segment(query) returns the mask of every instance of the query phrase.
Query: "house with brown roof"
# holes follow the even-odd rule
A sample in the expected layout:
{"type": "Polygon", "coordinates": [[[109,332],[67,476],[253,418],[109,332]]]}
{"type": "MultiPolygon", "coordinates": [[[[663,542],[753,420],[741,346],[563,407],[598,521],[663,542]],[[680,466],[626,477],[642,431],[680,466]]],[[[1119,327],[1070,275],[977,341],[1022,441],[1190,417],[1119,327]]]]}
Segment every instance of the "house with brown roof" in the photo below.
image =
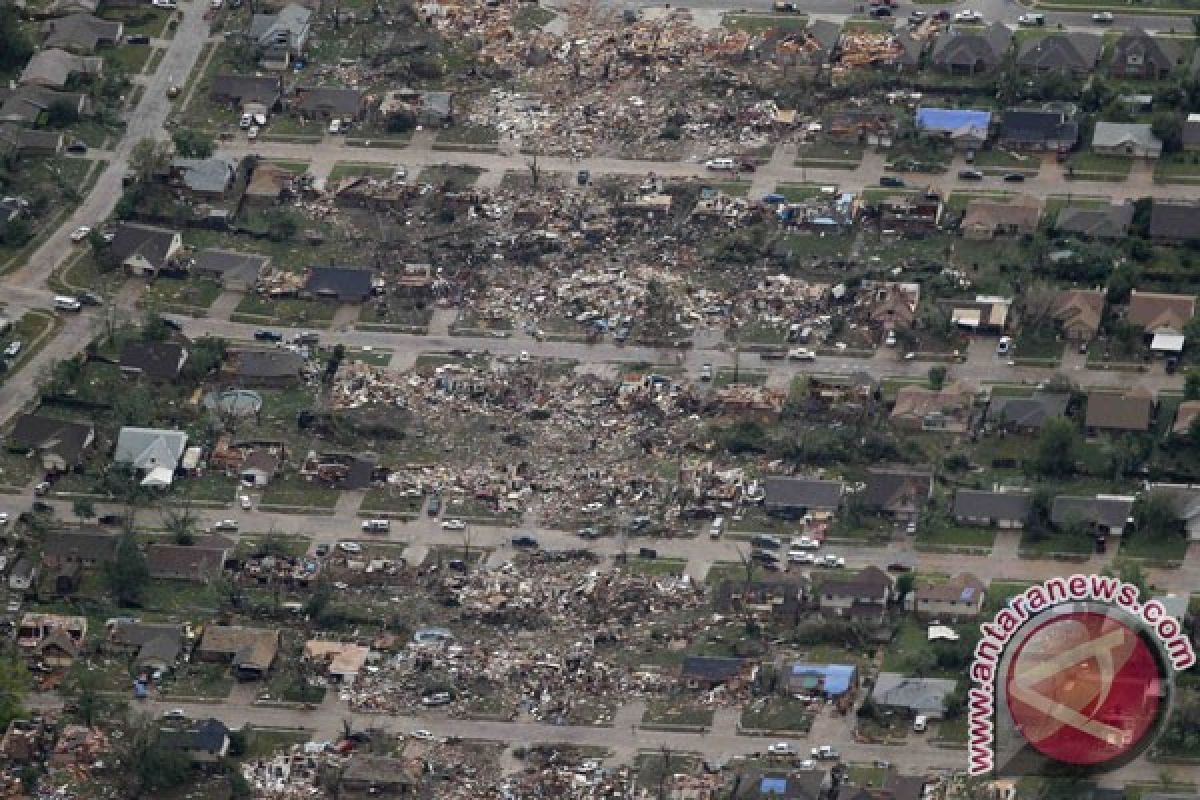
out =
{"type": "Polygon", "coordinates": [[[1152,424],[1156,402],[1154,394],[1143,387],[1135,387],[1123,393],[1117,393],[1095,390],[1088,393],[1085,424],[1090,434],[1102,431],[1129,432],[1147,432],[1152,424]]]}
{"type": "Polygon", "coordinates": [[[151,577],[158,579],[179,580],[206,583],[220,575],[233,542],[221,536],[205,536],[190,545],[155,543],[146,546],[146,561],[151,577]]]}
{"type": "Polygon", "coordinates": [[[36,414],[23,414],[18,417],[11,433],[6,437],[5,444],[10,451],[38,454],[43,469],[48,472],[64,472],[80,467],[83,463],[85,453],[95,440],[94,426],[89,422],[60,419],[36,414]]]}
{"type": "Polygon", "coordinates": [[[1133,289],[1125,318],[1129,325],[1143,329],[1148,335],[1164,331],[1181,332],[1185,326],[1195,315],[1195,296],[1141,291],[1133,289]]]}
{"type": "Polygon", "coordinates": [[[915,283],[875,282],[864,282],[861,290],[864,294],[868,317],[872,323],[886,330],[911,327],[916,319],[920,296],[920,285],[915,283]]]}
{"type": "Polygon", "coordinates": [[[1036,230],[1040,216],[1040,204],[1037,199],[1029,196],[1021,196],[1009,202],[976,198],[968,203],[960,228],[964,238],[985,240],[1001,236],[1033,234],[1036,230]]]}
{"type": "Polygon", "coordinates": [[[123,28],[122,23],[99,18],[89,14],[74,14],[63,17],[49,20],[41,25],[46,37],[42,45],[47,48],[60,48],[82,55],[91,55],[101,46],[113,47],[121,39],[123,28]]]}
{"type": "Polygon", "coordinates": [[[930,586],[921,586],[914,591],[913,610],[920,615],[941,619],[976,618],[981,613],[986,595],[986,588],[982,581],[971,573],[961,573],[948,581],[930,586]]]}
{"type": "Polygon", "coordinates": [[[876,467],[869,468],[865,487],[859,496],[863,509],[904,521],[915,520],[928,503],[932,495],[933,475],[929,469],[876,467]]]}
{"type": "Polygon", "coordinates": [[[91,569],[115,561],[119,537],[100,528],[93,527],[51,532],[44,534],[42,545],[42,562],[48,569],[56,569],[65,564],[75,564],[91,569]]]}
{"type": "Polygon", "coordinates": [[[280,634],[278,630],[262,629],[237,626],[210,625],[206,628],[195,652],[197,659],[203,661],[230,664],[236,677],[240,680],[256,680],[266,676],[277,657],[280,644],[280,634]]]}
{"type": "Polygon", "coordinates": [[[906,386],[898,390],[895,403],[890,418],[894,424],[909,429],[960,433],[968,430],[971,423],[974,400],[974,391],[963,383],[953,383],[936,390],[921,386],[906,386]]]}
{"type": "Polygon", "coordinates": [[[1171,38],[1152,36],[1138,27],[1125,31],[1114,44],[1110,72],[1114,77],[1143,80],[1165,80],[1183,62],[1183,46],[1171,38]]]}
{"type": "Polygon", "coordinates": [[[1106,302],[1106,293],[1099,289],[1070,289],[1058,292],[1054,300],[1051,314],[1059,331],[1070,341],[1090,341],[1096,337],[1102,321],[1106,302]]]}
{"type": "Polygon", "coordinates": [[[1200,415],[1200,400],[1183,401],[1178,407],[1175,420],[1172,426],[1172,434],[1180,436],[1185,436],[1190,435],[1193,421],[1200,415]]]}
{"type": "Polygon", "coordinates": [[[874,566],[868,566],[857,574],[844,578],[831,578],[822,583],[819,589],[818,596],[821,612],[836,616],[863,619],[879,622],[884,620],[892,594],[892,580],[886,573],[874,566]]]}

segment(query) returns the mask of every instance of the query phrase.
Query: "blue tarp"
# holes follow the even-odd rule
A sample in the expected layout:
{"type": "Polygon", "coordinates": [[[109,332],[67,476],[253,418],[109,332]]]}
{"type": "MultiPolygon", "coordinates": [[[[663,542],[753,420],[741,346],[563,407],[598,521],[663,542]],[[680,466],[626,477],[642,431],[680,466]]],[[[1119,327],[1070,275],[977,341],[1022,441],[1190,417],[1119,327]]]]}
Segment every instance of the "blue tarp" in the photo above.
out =
{"type": "Polygon", "coordinates": [[[814,664],[798,662],[792,665],[791,672],[793,676],[806,675],[813,675],[820,678],[822,691],[829,696],[839,696],[849,691],[852,687],[856,670],[856,666],[850,665],[826,664],[814,664]]]}
{"type": "Polygon", "coordinates": [[[763,777],[760,784],[759,793],[764,795],[771,794],[786,794],[787,790],[787,780],[784,778],[763,777]]]}
{"type": "Polygon", "coordinates": [[[917,109],[916,116],[917,127],[923,130],[948,132],[965,131],[973,129],[981,131],[985,135],[990,125],[991,119],[991,112],[966,109],[951,109],[922,107],[917,109]]]}

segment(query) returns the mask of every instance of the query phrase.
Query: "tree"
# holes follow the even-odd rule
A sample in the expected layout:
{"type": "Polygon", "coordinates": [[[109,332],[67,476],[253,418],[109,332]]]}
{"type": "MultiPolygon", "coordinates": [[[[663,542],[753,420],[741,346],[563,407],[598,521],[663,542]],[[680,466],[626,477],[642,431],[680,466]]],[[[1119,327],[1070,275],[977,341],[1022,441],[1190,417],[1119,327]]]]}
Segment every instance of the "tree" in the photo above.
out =
{"type": "Polygon", "coordinates": [[[190,778],[191,764],[189,757],[181,750],[167,746],[162,739],[160,726],[157,721],[147,715],[139,715],[132,719],[127,719],[123,729],[124,736],[114,742],[114,754],[117,768],[115,772],[121,797],[137,800],[145,796],[160,796],[166,790],[182,785],[190,778]]]}
{"type": "Polygon", "coordinates": [[[1162,493],[1147,493],[1141,495],[1136,502],[1133,513],[1138,533],[1154,539],[1166,539],[1175,536],[1183,536],[1184,526],[1170,499],[1162,493]]]}
{"type": "Polygon", "coordinates": [[[105,564],[103,573],[110,592],[115,602],[120,606],[140,606],[146,585],[150,577],[146,560],[133,534],[127,532],[120,537],[114,560],[105,564]]]}
{"type": "Polygon", "coordinates": [[[293,238],[299,229],[299,225],[294,216],[286,211],[276,210],[264,214],[267,223],[266,228],[267,237],[273,241],[287,241],[293,238]]]}
{"type": "Polygon", "coordinates": [[[344,360],[346,351],[344,345],[340,343],[334,347],[324,372],[324,381],[328,384],[332,383],[340,367],[344,360]]]}
{"type": "Polygon", "coordinates": [[[416,115],[410,111],[401,111],[387,115],[385,123],[385,128],[390,133],[405,133],[414,130],[418,123],[416,115]]]}
{"type": "Polygon", "coordinates": [[[72,509],[74,514],[81,522],[85,520],[94,518],[96,514],[94,502],[89,498],[81,497],[75,499],[72,504],[72,509]]]}
{"type": "Polygon", "coordinates": [[[928,380],[930,388],[934,390],[939,390],[944,386],[947,373],[947,368],[942,365],[935,365],[928,370],[928,380]]]}
{"type": "Polygon", "coordinates": [[[193,510],[190,498],[184,498],[178,505],[162,507],[161,516],[165,530],[172,534],[174,544],[185,545],[190,545],[194,543],[198,519],[193,510]]]}
{"type": "Polygon", "coordinates": [[[11,721],[25,716],[24,701],[29,688],[29,670],[16,654],[6,649],[0,656],[0,727],[6,729],[11,721]]]}
{"type": "Polygon", "coordinates": [[[47,118],[46,123],[49,128],[62,129],[68,127],[79,121],[79,115],[77,107],[61,99],[50,104],[47,110],[47,118]]]}
{"type": "Polygon", "coordinates": [[[140,337],[143,342],[151,343],[154,342],[163,342],[169,339],[171,335],[171,328],[161,316],[155,313],[150,313],[145,316],[140,333],[140,337]]]}
{"type": "Polygon", "coordinates": [[[129,159],[129,167],[143,183],[149,183],[155,176],[165,172],[171,160],[171,152],[169,143],[160,142],[150,139],[143,139],[133,146],[129,159]]]}
{"type": "Polygon", "coordinates": [[[63,691],[74,707],[74,716],[84,725],[91,726],[104,719],[109,718],[121,703],[106,693],[98,672],[90,668],[82,661],[78,661],[67,677],[63,691]]]}
{"type": "Polygon", "coordinates": [[[21,23],[16,4],[7,3],[0,7],[0,72],[9,72],[25,65],[34,52],[34,47],[21,23]]]}
{"type": "Polygon", "coordinates": [[[915,577],[911,571],[900,575],[896,581],[895,590],[897,596],[902,606],[908,594],[913,591],[915,584],[915,577]]]}
{"type": "Polygon", "coordinates": [[[223,338],[206,336],[193,340],[188,358],[183,369],[183,377],[189,381],[198,382],[204,379],[216,370],[224,361],[227,354],[227,343],[223,338]]]}
{"type": "Polygon", "coordinates": [[[1178,152],[1182,147],[1183,118],[1178,114],[1171,112],[1162,112],[1154,116],[1151,127],[1152,133],[1162,141],[1164,153],[1178,152]]]}
{"type": "Polygon", "coordinates": [[[1048,420],[1045,424],[1039,437],[1037,452],[1033,463],[1037,472],[1045,476],[1062,477],[1072,474],[1075,469],[1076,454],[1079,444],[1079,434],[1070,420],[1060,418],[1048,420]]]}
{"type": "Polygon", "coordinates": [[[180,129],[173,134],[172,138],[177,154],[186,158],[209,158],[216,149],[214,138],[204,132],[192,129],[180,129]]]}

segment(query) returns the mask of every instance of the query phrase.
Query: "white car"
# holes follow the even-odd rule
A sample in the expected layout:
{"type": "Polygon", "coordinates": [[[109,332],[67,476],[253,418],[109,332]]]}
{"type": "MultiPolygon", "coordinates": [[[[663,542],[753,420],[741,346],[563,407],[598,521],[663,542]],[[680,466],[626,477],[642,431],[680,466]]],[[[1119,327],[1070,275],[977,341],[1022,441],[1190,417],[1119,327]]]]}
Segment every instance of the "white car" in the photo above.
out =
{"type": "Polygon", "coordinates": [[[223,5],[223,0],[211,0],[210,7],[214,10],[219,10],[223,5]]]}
{"type": "Polygon", "coordinates": [[[598,502],[593,502],[585,505],[581,509],[583,513],[587,513],[589,514],[598,512],[603,509],[603,504],[598,502]]]}
{"type": "Polygon", "coordinates": [[[243,113],[239,121],[239,127],[244,130],[249,129],[254,123],[253,116],[249,113],[243,113]]]}
{"type": "Polygon", "coordinates": [[[252,125],[247,132],[247,136],[248,140],[255,141],[258,137],[259,131],[259,127],[256,125],[252,125]]]}
{"type": "Polygon", "coordinates": [[[1110,12],[1104,11],[1106,12],[1098,12],[1093,14],[1091,18],[1094,23],[1101,24],[1111,24],[1114,20],[1114,15],[1110,12]]]}
{"type": "Polygon", "coordinates": [[[815,761],[811,759],[805,759],[798,764],[798,770],[809,771],[815,770],[817,766],[815,761]]]}
{"type": "Polygon", "coordinates": [[[789,743],[785,742],[777,742],[768,746],[768,753],[772,755],[787,755],[792,753],[793,751],[789,743]]]}
{"type": "Polygon", "coordinates": [[[163,712],[163,719],[180,720],[186,719],[186,714],[183,709],[175,708],[177,709],[171,709],[163,712]]]}
{"type": "Polygon", "coordinates": [[[889,329],[884,342],[886,346],[891,347],[895,347],[897,343],[897,338],[895,332],[889,329]]]}
{"type": "Polygon", "coordinates": [[[11,358],[17,356],[20,352],[22,348],[22,342],[19,340],[15,340],[8,344],[8,345],[4,350],[4,355],[11,358]]]}
{"type": "Polygon", "coordinates": [[[1033,13],[1028,13],[1019,15],[1017,22],[1020,26],[1040,26],[1045,24],[1045,17],[1043,14],[1033,13]]]}
{"type": "Polygon", "coordinates": [[[462,519],[450,519],[443,521],[442,528],[446,530],[466,530],[467,524],[462,519]]]}
{"type": "Polygon", "coordinates": [[[1003,336],[998,340],[997,351],[996,351],[998,355],[1004,355],[1008,354],[1011,348],[1012,340],[1010,336],[1003,336]]]}
{"type": "Polygon", "coordinates": [[[238,530],[239,524],[236,520],[230,519],[224,519],[214,524],[212,529],[215,531],[227,531],[234,532],[238,530]]]}
{"type": "Polygon", "coordinates": [[[799,536],[792,539],[790,543],[792,548],[805,549],[811,550],[820,548],[820,541],[807,536],[799,536]]]}
{"type": "Polygon", "coordinates": [[[71,240],[76,243],[81,241],[88,237],[92,229],[88,226],[80,226],[73,231],[70,235],[71,240]]]}
{"type": "Polygon", "coordinates": [[[796,348],[788,351],[788,359],[792,360],[807,361],[814,361],[816,357],[816,353],[811,350],[803,348],[796,348]]]}
{"type": "Polygon", "coordinates": [[[247,495],[241,495],[239,499],[240,501],[240,505],[243,510],[252,510],[252,503],[251,498],[247,495]]]}
{"type": "Polygon", "coordinates": [[[830,568],[844,568],[846,564],[844,557],[840,557],[832,554],[828,554],[824,556],[823,565],[830,568]]]}
{"type": "Polygon", "coordinates": [[[330,123],[328,127],[328,132],[331,134],[339,134],[341,131],[341,123],[340,119],[334,118],[330,123]]]}
{"type": "Polygon", "coordinates": [[[954,15],[955,22],[976,23],[981,22],[984,16],[979,12],[969,9],[965,9],[958,12],[954,15]]]}
{"type": "Polygon", "coordinates": [[[788,562],[798,564],[814,564],[816,561],[816,556],[809,552],[801,550],[789,550],[788,555],[788,562]]]}
{"type": "Polygon", "coordinates": [[[408,173],[405,165],[397,165],[393,173],[393,179],[401,181],[406,180],[408,173]]]}
{"type": "Polygon", "coordinates": [[[177,9],[177,4],[176,0],[152,0],[152,6],[156,8],[171,10],[177,9]]]}
{"type": "Polygon", "coordinates": [[[343,551],[349,553],[358,553],[362,552],[363,547],[356,542],[348,541],[344,541],[338,543],[338,548],[343,551]]]}
{"type": "Polygon", "coordinates": [[[419,729],[410,733],[409,736],[414,739],[423,740],[432,740],[434,737],[430,731],[423,729],[419,729]]]}
{"type": "Polygon", "coordinates": [[[9,512],[0,512],[0,525],[5,525],[9,520],[9,512]]]}

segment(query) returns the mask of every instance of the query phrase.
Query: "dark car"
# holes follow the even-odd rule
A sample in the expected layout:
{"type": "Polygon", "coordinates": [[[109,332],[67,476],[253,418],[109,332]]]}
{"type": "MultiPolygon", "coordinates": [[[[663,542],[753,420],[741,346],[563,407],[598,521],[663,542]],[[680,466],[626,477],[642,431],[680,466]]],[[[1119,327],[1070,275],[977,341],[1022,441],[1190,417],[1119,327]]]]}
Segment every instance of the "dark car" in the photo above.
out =
{"type": "Polygon", "coordinates": [[[108,514],[98,517],[99,524],[107,526],[122,526],[125,522],[125,518],[123,515],[115,514],[108,514]]]}
{"type": "Polygon", "coordinates": [[[577,535],[581,538],[586,539],[594,539],[599,538],[600,534],[595,528],[587,527],[579,530],[577,535]]]}
{"type": "Polygon", "coordinates": [[[520,548],[536,548],[539,546],[536,539],[527,535],[522,535],[524,536],[513,537],[511,541],[512,546],[520,548]]]}
{"type": "Polygon", "coordinates": [[[1003,180],[1006,182],[1024,182],[1026,176],[1022,173],[1010,173],[1003,176],[1003,180]]]}
{"type": "Polygon", "coordinates": [[[466,562],[460,559],[452,559],[446,564],[450,570],[461,572],[467,572],[467,567],[466,562]]]}
{"type": "Polygon", "coordinates": [[[1165,366],[1165,370],[1167,374],[1175,374],[1178,368],[1179,360],[1177,356],[1171,356],[1166,359],[1165,366]]]}
{"type": "Polygon", "coordinates": [[[84,154],[88,152],[88,148],[86,144],[80,141],[72,141],[66,148],[67,153],[80,154],[84,154]]]}
{"type": "Polygon", "coordinates": [[[892,176],[882,176],[879,180],[879,186],[898,188],[906,186],[904,180],[900,178],[892,176]]]}
{"type": "Polygon", "coordinates": [[[962,180],[972,180],[974,181],[983,180],[984,176],[983,173],[977,170],[960,170],[957,177],[962,180]]]}
{"type": "Polygon", "coordinates": [[[124,37],[127,44],[149,44],[150,40],[149,35],[141,34],[135,34],[124,37]]]}
{"type": "Polygon", "coordinates": [[[183,327],[181,323],[175,320],[163,317],[161,322],[167,327],[177,332],[183,332],[183,327]]]}
{"type": "Polygon", "coordinates": [[[653,560],[657,558],[657,553],[656,549],[643,547],[639,549],[639,557],[648,560],[653,560]]]}
{"type": "Polygon", "coordinates": [[[329,554],[330,550],[330,545],[323,543],[317,546],[315,550],[315,554],[319,557],[323,557],[329,554]]]}
{"type": "Polygon", "coordinates": [[[891,9],[887,7],[878,7],[873,9],[869,12],[869,16],[876,18],[887,18],[892,16],[893,14],[891,9]]]}
{"type": "Polygon", "coordinates": [[[103,304],[103,298],[94,292],[86,291],[79,294],[76,299],[83,305],[98,306],[103,304]]]}
{"type": "Polygon", "coordinates": [[[771,552],[766,550],[754,550],[751,555],[752,560],[761,563],[775,563],[779,561],[778,556],[771,552]]]}
{"type": "Polygon", "coordinates": [[[266,330],[259,330],[254,333],[254,339],[261,341],[281,342],[283,340],[283,336],[277,332],[266,330]]]}
{"type": "Polygon", "coordinates": [[[744,161],[738,164],[738,169],[739,171],[752,173],[756,172],[757,166],[752,162],[744,161]]]}
{"type": "Polygon", "coordinates": [[[949,21],[951,17],[950,11],[946,10],[940,10],[934,14],[934,19],[938,21],[949,21]]]}
{"type": "Polygon", "coordinates": [[[913,568],[910,564],[902,562],[892,562],[887,565],[887,569],[888,571],[904,573],[912,571],[913,568]]]}
{"type": "Polygon", "coordinates": [[[755,547],[759,548],[778,549],[782,548],[782,543],[780,539],[774,536],[760,534],[755,536],[751,540],[751,544],[755,547]]]}
{"type": "Polygon", "coordinates": [[[587,186],[590,182],[590,171],[585,169],[577,171],[577,183],[581,186],[587,186]]]}
{"type": "Polygon", "coordinates": [[[37,512],[48,513],[53,513],[53,507],[49,504],[43,501],[38,500],[33,502],[32,509],[37,512]]]}

